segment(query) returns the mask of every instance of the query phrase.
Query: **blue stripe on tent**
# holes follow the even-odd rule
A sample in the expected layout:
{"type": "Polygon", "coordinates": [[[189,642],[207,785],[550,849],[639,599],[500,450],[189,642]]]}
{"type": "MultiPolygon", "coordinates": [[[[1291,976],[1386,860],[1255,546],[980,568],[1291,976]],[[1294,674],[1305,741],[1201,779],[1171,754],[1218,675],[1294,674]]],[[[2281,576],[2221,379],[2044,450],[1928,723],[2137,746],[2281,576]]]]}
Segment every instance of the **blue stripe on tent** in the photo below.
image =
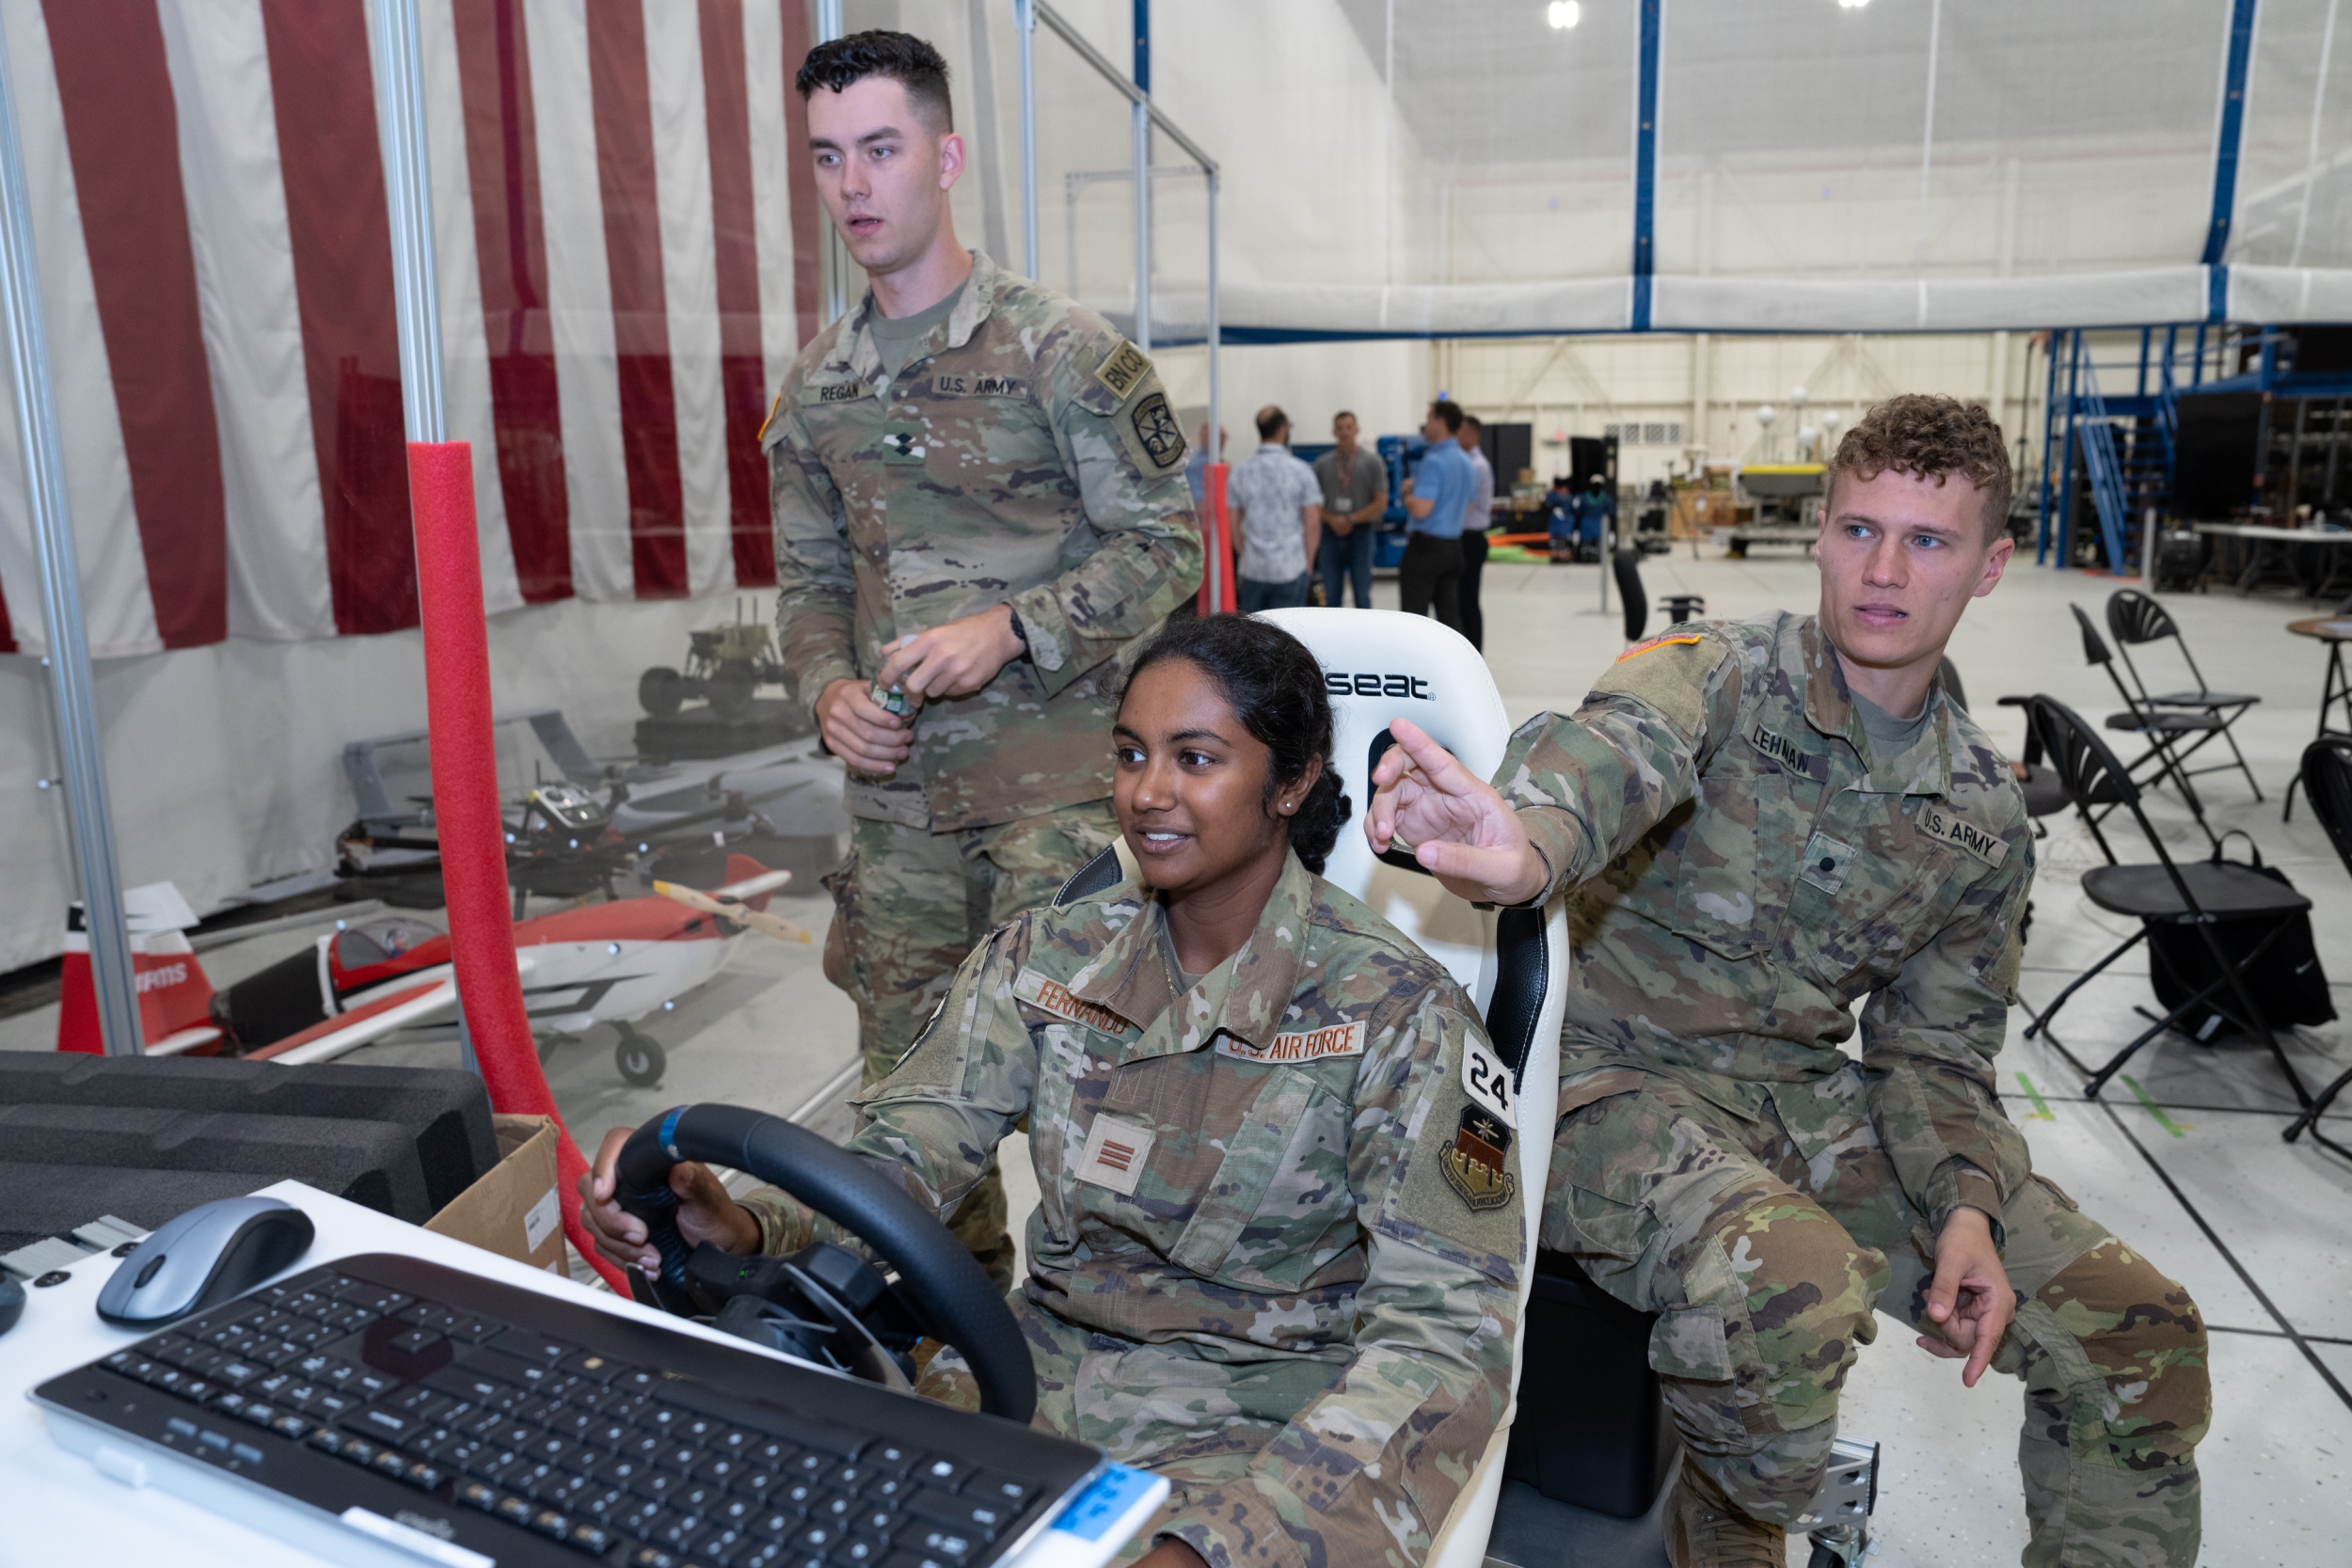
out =
{"type": "Polygon", "coordinates": [[[1132,79],[1136,87],[1148,94],[1151,90],[1150,22],[1150,0],[1134,0],[1132,10],[1133,22],[1133,69],[1132,79]]]}
{"type": "Polygon", "coordinates": [[[2201,260],[2207,266],[2218,265],[2223,260],[2233,216],[2244,119],[2246,90],[2258,0],[2233,0],[2221,115],[2215,170],[2212,217],[2201,260]]]}
{"type": "Polygon", "coordinates": [[[2211,323],[2225,323],[2228,318],[2228,281],[2229,268],[2223,264],[2215,263],[2208,266],[2208,305],[2206,320],[2211,323]]]}
{"type": "Polygon", "coordinates": [[[1650,328],[1654,247],[1660,41],[1662,0],[1641,0],[1640,14],[1638,107],[1632,269],[1631,329],[1643,332],[1650,328]]]}

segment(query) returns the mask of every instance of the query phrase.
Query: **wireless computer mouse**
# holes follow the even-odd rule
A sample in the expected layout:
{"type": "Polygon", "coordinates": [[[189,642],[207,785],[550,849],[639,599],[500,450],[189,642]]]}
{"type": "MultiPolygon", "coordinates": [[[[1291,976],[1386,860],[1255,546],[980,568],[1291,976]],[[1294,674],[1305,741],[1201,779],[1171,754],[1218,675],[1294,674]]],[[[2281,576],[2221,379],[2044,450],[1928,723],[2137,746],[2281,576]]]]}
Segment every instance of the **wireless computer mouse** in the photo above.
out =
{"type": "Polygon", "coordinates": [[[0,1273],[0,1334],[4,1334],[15,1325],[23,1311],[26,1299],[24,1288],[16,1279],[0,1273]]]}
{"type": "Polygon", "coordinates": [[[246,1292],[285,1268],[302,1255],[314,1238],[314,1226],[304,1212],[276,1198],[242,1196],[196,1207],[164,1225],[124,1258],[99,1295],[96,1310],[104,1321],[130,1327],[157,1327],[246,1292]]]}

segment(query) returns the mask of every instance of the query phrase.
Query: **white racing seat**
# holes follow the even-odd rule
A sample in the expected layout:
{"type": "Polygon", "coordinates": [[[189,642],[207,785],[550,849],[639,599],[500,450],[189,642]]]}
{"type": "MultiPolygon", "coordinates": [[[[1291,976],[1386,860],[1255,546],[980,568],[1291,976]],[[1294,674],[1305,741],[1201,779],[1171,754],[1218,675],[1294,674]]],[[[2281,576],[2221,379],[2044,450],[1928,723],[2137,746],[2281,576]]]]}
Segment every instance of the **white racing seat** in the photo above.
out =
{"type": "MultiPolygon", "coordinates": [[[[1557,1102],[1558,1058],[1569,963],[1565,914],[1559,899],[1542,911],[1481,911],[1450,894],[1405,855],[1375,859],[1360,828],[1370,800],[1369,772],[1395,718],[1410,719],[1482,779],[1491,777],[1503,756],[1511,728],[1489,670],[1466,639],[1432,619],[1386,610],[1302,608],[1260,613],[1303,641],[1323,666],[1334,713],[1334,758],[1355,813],[1328,860],[1325,878],[1360,899],[1444,965],[1470,992],[1485,1019],[1493,1047],[1514,1074],[1518,1112],[1513,1151],[1526,1214],[1518,1334],[1523,1338],[1557,1102]]],[[[1500,1495],[1512,1418],[1516,1415],[1518,1349],[1515,1343],[1512,1405],[1432,1544],[1430,1568],[1478,1568],[1484,1560],[1500,1495]]]]}

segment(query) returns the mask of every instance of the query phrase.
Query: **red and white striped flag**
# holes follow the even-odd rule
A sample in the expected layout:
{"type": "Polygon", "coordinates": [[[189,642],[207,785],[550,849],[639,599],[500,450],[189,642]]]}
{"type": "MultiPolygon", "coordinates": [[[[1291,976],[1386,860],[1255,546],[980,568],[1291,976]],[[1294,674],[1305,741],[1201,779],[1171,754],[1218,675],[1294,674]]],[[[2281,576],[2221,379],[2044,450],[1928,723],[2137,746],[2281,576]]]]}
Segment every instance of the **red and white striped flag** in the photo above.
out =
{"type": "MultiPolygon", "coordinates": [[[[32,198],[51,362],[93,653],[116,657],[244,638],[297,640],[392,631],[417,623],[385,186],[363,0],[0,0],[32,198]]],[[[472,441],[489,609],[562,599],[667,598],[772,583],[766,482],[754,436],[796,347],[815,327],[818,213],[791,75],[809,45],[803,0],[423,0],[423,55],[450,436],[472,441]]],[[[44,647],[21,456],[14,438],[0,439],[0,652],[44,647]]]]}

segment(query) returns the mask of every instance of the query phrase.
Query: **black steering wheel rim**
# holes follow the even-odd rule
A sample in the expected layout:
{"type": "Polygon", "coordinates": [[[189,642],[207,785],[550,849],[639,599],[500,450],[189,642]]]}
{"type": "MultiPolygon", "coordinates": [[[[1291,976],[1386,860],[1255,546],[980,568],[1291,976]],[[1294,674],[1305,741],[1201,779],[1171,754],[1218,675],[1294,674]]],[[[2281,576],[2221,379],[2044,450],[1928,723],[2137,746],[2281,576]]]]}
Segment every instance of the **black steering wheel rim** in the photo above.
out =
{"type": "Polygon", "coordinates": [[[1004,1297],[967,1249],[928,1210],[858,1157],[783,1117],[723,1103],[676,1106],[633,1132],[615,1161],[615,1192],[620,1206],[646,1224],[648,1243],[662,1259],[658,1276],[646,1282],[653,1304],[683,1316],[695,1310],[687,1287],[686,1261],[691,1250],[678,1233],[668,1173],[678,1164],[691,1161],[727,1165],[771,1183],[854,1234],[898,1272],[898,1291],[926,1334],[956,1347],[973,1370],[985,1412],[1025,1423],[1035,1412],[1036,1379],[1026,1342],[1004,1297]]]}

